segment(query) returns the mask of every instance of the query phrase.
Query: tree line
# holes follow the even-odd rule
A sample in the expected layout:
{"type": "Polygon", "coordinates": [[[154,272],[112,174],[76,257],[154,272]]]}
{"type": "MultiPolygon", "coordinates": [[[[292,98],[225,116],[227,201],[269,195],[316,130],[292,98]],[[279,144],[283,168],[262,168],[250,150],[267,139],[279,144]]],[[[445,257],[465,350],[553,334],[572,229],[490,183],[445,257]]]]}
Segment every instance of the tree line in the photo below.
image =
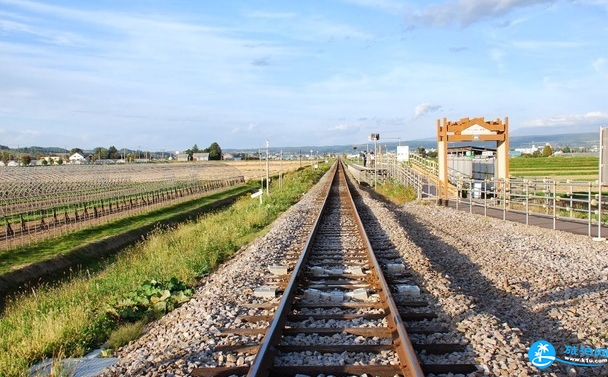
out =
{"type": "Polygon", "coordinates": [[[188,160],[191,161],[194,153],[209,153],[209,160],[222,160],[222,152],[221,148],[217,142],[213,142],[209,147],[201,150],[196,143],[194,146],[184,151],[188,156],[188,160]]]}

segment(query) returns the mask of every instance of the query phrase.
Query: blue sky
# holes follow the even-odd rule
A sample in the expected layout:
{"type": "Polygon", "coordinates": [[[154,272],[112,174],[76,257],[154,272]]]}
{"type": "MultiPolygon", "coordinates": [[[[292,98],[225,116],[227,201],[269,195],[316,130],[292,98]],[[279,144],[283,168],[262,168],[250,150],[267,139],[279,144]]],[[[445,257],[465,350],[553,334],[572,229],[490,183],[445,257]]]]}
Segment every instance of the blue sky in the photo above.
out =
{"type": "Polygon", "coordinates": [[[608,0],[543,1],[539,0],[490,0],[424,1],[387,0],[233,1],[166,1],[154,0],[44,1],[0,0],[0,144],[13,147],[30,145],[89,148],[111,146],[144,149],[184,150],[196,143],[203,148],[215,140],[224,148],[259,147],[267,138],[273,146],[291,146],[365,143],[370,133],[380,133],[381,138],[417,139],[435,136],[437,118],[457,120],[463,117],[509,118],[512,134],[531,134],[552,130],[586,133],[608,125],[608,0]]]}

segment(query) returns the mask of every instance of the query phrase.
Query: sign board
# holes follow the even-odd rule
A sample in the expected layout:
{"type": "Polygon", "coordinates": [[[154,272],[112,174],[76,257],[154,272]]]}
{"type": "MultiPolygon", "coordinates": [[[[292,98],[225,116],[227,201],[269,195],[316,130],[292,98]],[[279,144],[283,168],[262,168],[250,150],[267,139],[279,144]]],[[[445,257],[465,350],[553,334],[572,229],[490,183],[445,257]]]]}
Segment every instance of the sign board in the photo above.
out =
{"type": "Polygon", "coordinates": [[[397,161],[401,162],[405,162],[409,161],[409,146],[397,146],[397,161]]]}
{"type": "Polygon", "coordinates": [[[263,194],[263,190],[260,189],[260,190],[251,195],[251,198],[256,198],[263,194]]]}
{"type": "Polygon", "coordinates": [[[608,127],[601,127],[600,130],[600,158],[599,162],[600,166],[599,165],[600,175],[599,180],[601,185],[608,185],[608,127]]]}
{"type": "Polygon", "coordinates": [[[493,132],[477,124],[475,124],[461,131],[461,135],[492,135],[497,133],[493,132]]]}

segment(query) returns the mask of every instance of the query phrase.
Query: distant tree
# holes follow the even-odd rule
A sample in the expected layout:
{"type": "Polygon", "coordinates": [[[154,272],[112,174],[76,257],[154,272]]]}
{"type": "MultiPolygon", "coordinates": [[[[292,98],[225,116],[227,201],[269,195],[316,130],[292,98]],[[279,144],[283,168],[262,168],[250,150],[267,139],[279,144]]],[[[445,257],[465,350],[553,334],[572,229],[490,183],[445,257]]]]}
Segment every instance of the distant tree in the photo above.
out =
{"type": "Polygon", "coordinates": [[[47,166],[49,165],[49,161],[45,159],[43,159],[41,163],[42,163],[43,166],[47,166]]]}
{"type": "Polygon", "coordinates": [[[433,158],[431,159],[437,158],[438,155],[438,151],[434,150],[436,151],[428,151],[427,153],[427,157],[429,158],[433,158]]]}
{"type": "Polygon", "coordinates": [[[21,156],[21,161],[23,166],[28,166],[31,162],[32,159],[30,155],[29,154],[25,154],[21,156]]]}
{"type": "MultiPolygon", "coordinates": [[[[55,159],[53,158],[49,158],[48,161],[50,165],[54,165],[55,163],[55,159]]],[[[46,160],[47,159],[43,160],[46,161],[46,160]]]]}
{"type": "Polygon", "coordinates": [[[106,149],[102,147],[96,147],[93,152],[93,160],[102,159],[103,159],[107,158],[107,149],[106,149]]]}
{"type": "Polygon", "coordinates": [[[119,158],[119,154],[117,148],[114,146],[110,146],[107,151],[107,158],[110,159],[117,159],[119,158]]]}
{"type": "Polygon", "coordinates": [[[562,148],[562,152],[565,153],[571,153],[571,150],[569,146],[566,146],[562,148]]]}
{"type": "Polygon", "coordinates": [[[213,142],[209,147],[208,150],[209,156],[209,160],[221,160],[222,152],[221,148],[217,142],[213,142]]]}
{"type": "Polygon", "coordinates": [[[80,148],[72,148],[70,151],[70,156],[74,154],[74,153],[78,153],[84,156],[84,151],[80,148]]]}
{"type": "Polygon", "coordinates": [[[425,148],[421,147],[417,147],[416,152],[416,153],[422,157],[426,158],[427,157],[427,153],[425,148]]]}
{"type": "Polygon", "coordinates": [[[4,150],[1,153],[0,158],[5,165],[7,164],[10,159],[10,153],[8,151],[4,150]]]}
{"type": "Polygon", "coordinates": [[[59,165],[63,165],[64,161],[62,157],[61,157],[57,160],[57,164],[59,165]]]}
{"type": "Polygon", "coordinates": [[[553,149],[548,143],[543,149],[542,153],[542,157],[548,157],[553,155],[553,149]]]}
{"type": "Polygon", "coordinates": [[[191,148],[191,152],[194,153],[200,153],[200,150],[197,144],[193,144],[195,145],[191,148]]]}
{"type": "Polygon", "coordinates": [[[540,157],[543,155],[537,150],[533,152],[531,156],[535,158],[540,157]]]}

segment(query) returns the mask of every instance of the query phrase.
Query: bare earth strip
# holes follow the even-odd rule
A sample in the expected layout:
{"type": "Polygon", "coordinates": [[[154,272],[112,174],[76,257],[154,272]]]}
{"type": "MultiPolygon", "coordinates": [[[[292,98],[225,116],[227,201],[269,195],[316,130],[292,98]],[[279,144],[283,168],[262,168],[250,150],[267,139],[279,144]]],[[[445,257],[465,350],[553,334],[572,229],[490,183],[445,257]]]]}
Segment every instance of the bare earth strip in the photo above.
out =
{"type": "MultiPolygon", "coordinates": [[[[245,180],[254,179],[258,179],[263,175],[265,177],[266,162],[265,160],[260,163],[260,161],[223,161],[228,165],[237,169],[244,175],[245,180]]],[[[312,161],[308,160],[298,161],[269,161],[269,171],[270,176],[278,175],[282,169],[284,173],[286,172],[296,170],[302,166],[311,166],[312,161]]]]}

